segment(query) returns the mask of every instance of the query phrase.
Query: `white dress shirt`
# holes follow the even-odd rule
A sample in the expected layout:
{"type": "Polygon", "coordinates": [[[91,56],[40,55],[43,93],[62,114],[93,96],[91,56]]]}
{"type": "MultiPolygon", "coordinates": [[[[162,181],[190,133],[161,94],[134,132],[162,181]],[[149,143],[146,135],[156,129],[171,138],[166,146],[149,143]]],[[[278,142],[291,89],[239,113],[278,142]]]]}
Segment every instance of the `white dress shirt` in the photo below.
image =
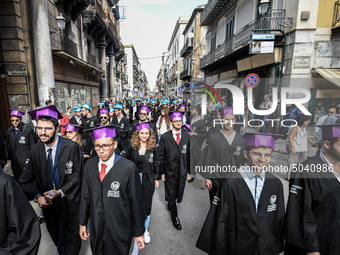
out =
{"type": "Polygon", "coordinates": [[[239,169],[238,170],[241,175],[246,183],[254,199],[255,204],[256,208],[256,212],[257,212],[258,206],[259,201],[264,184],[265,180],[265,172],[262,172],[257,179],[256,192],[256,197],[255,194],[256,175],[245,163],[245,166],[244,166],[239,169]]]}
{"type": "Polygon", "coordinates": [[[105,171],[106,171],[106,175],[107,175],[109,171],[110,171],[114,164],[115,157],[115,153],[114,152],[112,156],[108,161],[104,162],[100,159],[99,158],[98,169],[100,174],[102,164],[105,164],[107,167],[105,171]]]}

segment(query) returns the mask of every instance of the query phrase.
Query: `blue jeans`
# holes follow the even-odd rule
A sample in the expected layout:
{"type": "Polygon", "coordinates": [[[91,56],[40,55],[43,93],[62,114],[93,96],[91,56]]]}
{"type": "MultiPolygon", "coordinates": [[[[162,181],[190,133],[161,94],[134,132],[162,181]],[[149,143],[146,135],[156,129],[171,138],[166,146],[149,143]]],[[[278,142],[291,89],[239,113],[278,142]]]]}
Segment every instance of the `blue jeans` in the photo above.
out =
{"type": "MultiPolygon", "coordinates": [[[[150,215],[148,215],[146,220],[145,221],[145,229],[148,229],[150,220],[150,215]]],[[[139,173],[140,179],[142,184],[142,173],[139,173]]]]}

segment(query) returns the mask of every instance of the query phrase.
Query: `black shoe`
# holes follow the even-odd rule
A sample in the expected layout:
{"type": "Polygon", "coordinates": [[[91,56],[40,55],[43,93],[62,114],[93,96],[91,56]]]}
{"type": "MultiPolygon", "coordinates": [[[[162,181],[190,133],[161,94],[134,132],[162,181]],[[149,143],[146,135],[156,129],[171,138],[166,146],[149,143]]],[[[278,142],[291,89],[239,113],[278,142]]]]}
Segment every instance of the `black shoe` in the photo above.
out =
{"type": "Polygon", "coordinates": [[[168,205],[168,210],[171,211],[171,206],[169,202],[168,205]]]}
{"type": "Polygon", "coordinates": [[[176,218],[172,218],[173,225],[177,230],[181,230],[182,228],[181,224],[178,217],[174,217],[176,218]]]}
{"type": "Polygon", "coordinates": [[[45,219],[44,216],[39,216],[38,218],[39,220],[40,225],[41,224],[45,223],[45,219]]]}

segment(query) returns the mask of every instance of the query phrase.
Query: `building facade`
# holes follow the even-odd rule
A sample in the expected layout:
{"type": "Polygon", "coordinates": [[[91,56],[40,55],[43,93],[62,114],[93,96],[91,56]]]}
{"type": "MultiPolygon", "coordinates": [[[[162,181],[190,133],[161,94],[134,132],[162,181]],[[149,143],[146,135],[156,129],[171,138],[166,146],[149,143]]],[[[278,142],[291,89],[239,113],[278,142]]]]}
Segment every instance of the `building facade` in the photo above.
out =
{"type": "Polygon", "coordinates": [[[183,32],[184,40],[184,45],[181,50],[180,55],[183,59],[182,63],[182,67],[180,75],[180,79],[182,80],[183,88],[182,92],[177,92],[182,94],[184,98],[190,99],[191,90],[189,84],[194,81],[197,82],[203,82],[204,78],[204,73],[199,69],[200,63],[200,58],[204,55],[205,49],[205,41],[206,31],[205,27],[200,27],[201,19],[201,14],[204,9],[204,5],[195,8],[183,32]]]}
{"type": "MultiPolygon", "coordinates": [[[[74,107],[84,102],[96,106],[106,98],[115,98],[120,83],[115,78],[116,67],[124,57],[124,51],[119,32],[119,5],[117,0],[72,0],[66,1],[54,0],[21,1],[9,0],[1,3],[0,23],[1,43],[0,55],[1,67],[1,96],[0,100],[6,109],[11,108],[24,111],[45,105],[46,100],[50,98],[64,113],[69,106],[74,107]]],[[[1,119],[9,119],[9,110],[5,114],[1,115],[1,119]]]]}

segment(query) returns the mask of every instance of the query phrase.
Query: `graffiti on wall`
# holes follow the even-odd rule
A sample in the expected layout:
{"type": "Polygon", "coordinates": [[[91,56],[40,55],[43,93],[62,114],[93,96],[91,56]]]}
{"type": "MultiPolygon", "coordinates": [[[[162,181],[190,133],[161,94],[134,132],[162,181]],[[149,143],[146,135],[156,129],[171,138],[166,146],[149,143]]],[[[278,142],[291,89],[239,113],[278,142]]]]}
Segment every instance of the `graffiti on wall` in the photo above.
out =
{"type": "Polygon", "coordinates": [[[57,107],[59,109],[64,113],[66,113],[68,107],[74,108],[80,106],[84,103],[91,104],[91,91],[83,88],[77,89],[72,88],[70,92],[68,88],[64,87],[62,88],[50,88],[49,91],[49,97],[50,99],[57,107]]]}

